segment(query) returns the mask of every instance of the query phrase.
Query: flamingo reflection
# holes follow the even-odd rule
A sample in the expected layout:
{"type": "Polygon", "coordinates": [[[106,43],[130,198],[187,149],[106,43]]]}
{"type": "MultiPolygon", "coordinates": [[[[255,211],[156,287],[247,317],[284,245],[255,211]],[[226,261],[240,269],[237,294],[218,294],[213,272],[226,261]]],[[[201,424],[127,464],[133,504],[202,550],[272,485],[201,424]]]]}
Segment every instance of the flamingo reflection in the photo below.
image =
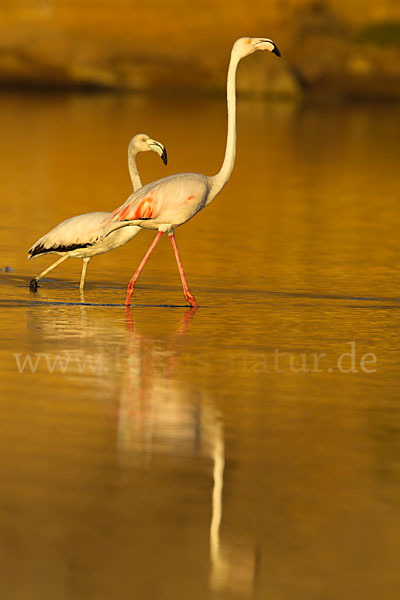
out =
{"type": "MultiPolygon", "coordinates": [[[[183,314],[171,311],[160,320],[155,334],[154,321],[147,311],[135,311],[135,321],[128,309],[125,315],[118,310],[82,304],[78,306],[36,308],[28,313],[29,324],[36,346],[58,354],[79,353],[83,356],[102,356],[101,372],[84,371],[84,375],[91,378],[96,390],[96,401],[102,399],[106,407],[114,406],[112,413],[116,420],[115,433],[116,460],[127,470],[156,468],[156,458],[172,458],[172,475],[176,465],[175,460],[190,459],[186,464],[194,474],[201,473],[202,466],[209,465],[206,471],[212,475],[212,483],[209,493],[210,519],[209,524],[209,585],[212,590],[249,594],[254,586],[256,566],[255,550],[252,544],[244,547],[241,539],[239,546],[232,527],[227,527],[222,536],[224,507],[225,435],[221,414],[213,398],[207,393],[204,378],[187,360],[196,355],[189,348],[192,341],[192,329],[196,319],[196,309],[187,309],[183,314]]],[[[63,376],[79,381],[83,376],[73,361],[63,376]]]]}
{"type": "Polygon", "coordinates": [[[122,460],[149,465],[154,457],[159,455],[204,457],[212,461],[213,482],[211,496],[211,516],[209,532],[210,566],[209,587],[216,591],[230,590],[239,593],[249,593],[254,586],[256,565],[254,548],[243,549],[221,543],[221,529],[223,510],[223,495],[225,460],[225,441],[221,417],[210,398],[203,390],[185,386],[176,376],[185,347],[185,338],[197,309],[192,307],[183,314],[176,334],[169,336],[163,348],[141,335],[135,325],[129,307],[126,312],[126,323],[131,336],[130,354],[130,366],[122,386],[118,414],[118,446],[122,460]]]}

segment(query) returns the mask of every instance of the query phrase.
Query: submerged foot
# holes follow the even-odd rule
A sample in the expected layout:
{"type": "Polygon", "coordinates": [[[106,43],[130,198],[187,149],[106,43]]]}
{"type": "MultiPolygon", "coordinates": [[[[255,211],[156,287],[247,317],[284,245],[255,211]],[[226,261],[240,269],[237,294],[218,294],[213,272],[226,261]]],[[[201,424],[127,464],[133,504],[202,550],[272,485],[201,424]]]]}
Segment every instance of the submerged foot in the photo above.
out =
{"type": "Polygon", "coordinates": [[[184,293],[185,298],[192,308],[199,308],[199,305],[196,300],[193,294],[188,290],[184,293]]]}
{"type": "Polygon", "coordinates": [[[129,307],[128,306],[130,305],[130,301],[133,293],[134,291],[134,286],[132,286],[128,285],[126,298],[125,302],[125,306],[129,307]]]}
{"type": "Polygon", "coordinates": [[[36,292],[38,287],[38,282],[36,278],[33,278],[29,283],[29,287],[31,291],[36,292]]]}

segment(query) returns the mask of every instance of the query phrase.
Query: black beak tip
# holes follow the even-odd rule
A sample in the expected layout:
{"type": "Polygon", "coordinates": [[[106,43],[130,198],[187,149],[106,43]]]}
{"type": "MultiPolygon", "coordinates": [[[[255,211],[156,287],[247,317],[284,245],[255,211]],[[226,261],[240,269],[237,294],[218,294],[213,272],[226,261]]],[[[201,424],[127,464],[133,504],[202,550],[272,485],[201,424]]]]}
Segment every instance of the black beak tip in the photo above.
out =
{"type": "Polygon", "coordinates": [[[167,155],[166,149],[164,148],[162,153],[161,158],[165,166],[166,165],[167,165],[168,160],[167,155]]]}
{"type": "Polygon", "coordinates": [[[274,49],[273,47],[272,54],[273,52],[276,56],[281,57],[281,53],[278,47],[274,44],[274,49]]]}

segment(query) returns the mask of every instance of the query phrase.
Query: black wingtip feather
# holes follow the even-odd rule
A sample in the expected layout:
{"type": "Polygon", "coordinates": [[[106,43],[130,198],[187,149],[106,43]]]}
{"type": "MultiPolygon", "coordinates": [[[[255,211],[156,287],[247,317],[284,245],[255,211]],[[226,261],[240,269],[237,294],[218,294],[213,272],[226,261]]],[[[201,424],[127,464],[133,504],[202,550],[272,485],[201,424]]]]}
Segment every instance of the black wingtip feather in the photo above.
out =
{"type": "Polygon", "coordinates": [[[42,243],[28,251],[28,257],[31,258],[38,255],[43,254],[54,252],[69,252],[77,249],[89,247],[93,245],[92,243],[87,243],[83,244],[79,244],[61,245],[50,247],[45,247],[42,243]]]}

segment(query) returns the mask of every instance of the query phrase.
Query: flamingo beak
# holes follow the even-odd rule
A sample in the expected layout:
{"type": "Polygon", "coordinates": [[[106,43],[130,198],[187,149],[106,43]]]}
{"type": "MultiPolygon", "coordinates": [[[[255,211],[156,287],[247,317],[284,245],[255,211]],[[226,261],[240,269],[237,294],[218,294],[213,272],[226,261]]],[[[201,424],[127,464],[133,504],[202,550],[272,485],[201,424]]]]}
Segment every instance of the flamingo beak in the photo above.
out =
{"type": "Polygon", "coordinates": [[[278,47],[274,44],[274,48],[272,50],[272,54],[273,52],[276,56],[281,57],[281,53],[278,47]]]}
{"type": "Polygon", "coordinates": [[[165,166],[166,165],[167,165],[168,160],[167,155],[167,153],[165,147],[163,147],[163,151],[161,155],[161,158],[165,166]]]}
{"type": "Polygon", "coordinates": [[[276,56],[281,57],[281,53],[278,47],[277,46],[272,40],[268,39],[260,39],[256,46],[257,46],[257,49],[264,50],[268,50],[276,55],[276,56]]]}
{"type": "Polygon", "coordinates": [[[161,158],[165,166],[166,165],[168,161],[167,154],[165,147],[159,142],[155,140],[151,139],[147,142],[149,146],[149,147],[158,154],[161,158]]]}

